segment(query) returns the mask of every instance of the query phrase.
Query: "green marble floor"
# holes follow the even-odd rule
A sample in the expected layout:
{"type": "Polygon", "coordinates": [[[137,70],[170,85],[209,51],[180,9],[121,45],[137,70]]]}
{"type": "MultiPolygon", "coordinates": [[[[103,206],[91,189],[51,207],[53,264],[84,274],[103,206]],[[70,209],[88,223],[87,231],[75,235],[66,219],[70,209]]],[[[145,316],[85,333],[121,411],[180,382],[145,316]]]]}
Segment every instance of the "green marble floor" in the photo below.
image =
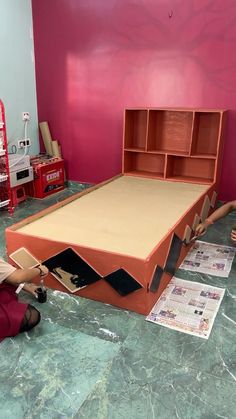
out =
{"type": "MultiPolygon", "coordinates": [[[[92,301],[54,291],[48,291],[48,303],[39,305],[26,296],[26,300],[39,307],[42,315],[42,320],[39,326],[29,333],[25,333],[12,339],[5,339],[0,345],[0,419],[61,419],[65,418],[94,419],[236,419],[236,265],[234,261],[230,275],[227,279],[179,270],[175,275],[181,278],[210,284],[226,288],[225,295],[217,316],[209,339],[206,340],[165,328],[146,321],[144,316],[92,301]]],[[[42,201],[32,199],[20,204],[11,218],[7,213],[1,212],[1,228],[0,255],[5,256],[4,230],[7,226],[80,190],[82,186],[73,184],[66,190],[42,201]]],[[[231,245],[229,238],[230,227],[236,220],[236,214],[231,214],[207,230],[204,240],[214,243],[231,245]]]]}

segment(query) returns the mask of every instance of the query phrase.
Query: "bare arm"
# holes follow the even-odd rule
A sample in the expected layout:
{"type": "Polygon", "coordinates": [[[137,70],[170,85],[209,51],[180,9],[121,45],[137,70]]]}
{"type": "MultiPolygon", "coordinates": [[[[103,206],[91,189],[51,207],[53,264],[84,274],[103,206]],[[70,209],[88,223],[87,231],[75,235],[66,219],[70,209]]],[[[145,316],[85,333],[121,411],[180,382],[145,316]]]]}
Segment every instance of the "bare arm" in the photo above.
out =
{"type": "Polygon", "coordinates": [[[48,269],[43,265],[39,265],[41,266],[29,269],[18,269],[9,275],[5,280],[5,282],[6,282],[13,285],[18,285],[21,283],[27,282],[31,282],[33,279],[41,274],[42,276],[47,275],[48,271],[48,269]]]}
{"type": "Polygon", "coordinates": [[[212,213],[205,221],[198,225],[195,231],[196,235],[200,235],[204,233],[208,227],[210,225],[227,215],[231,212],[231,211],[236,210],[236,200],[234,201],[232,201],[225,204],[212,213]]]}

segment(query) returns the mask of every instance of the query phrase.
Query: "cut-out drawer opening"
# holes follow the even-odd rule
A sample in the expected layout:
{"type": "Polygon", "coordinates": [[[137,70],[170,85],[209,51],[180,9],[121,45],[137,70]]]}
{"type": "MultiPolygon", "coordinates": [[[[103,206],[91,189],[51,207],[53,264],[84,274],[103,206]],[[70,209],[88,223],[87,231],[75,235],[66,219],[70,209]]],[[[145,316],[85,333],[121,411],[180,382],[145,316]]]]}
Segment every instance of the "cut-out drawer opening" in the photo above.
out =
{"type": "Polygon", "coordinates": [[[215,157],[217,153],[219,138],[220,126],[220,122],[221,114],[217,112],[196,112],[195,116],[193,134],[192,144],[191,151],[191,155],[200,156],[211,156],[215,157]]]}
{"type": "Polygon", "coordinates": [[[215,160],[213,159],[190,158],[186,157],[172,156],[168,156],[167,165],[166,178],[184,181],[189,181],[195,183],[211,183],[214,181],[215,169],[215,160]]]}
{"type": "Polygon", "coordinates": [[[124,144],[124,148],[131,148],[141,150],[146,150],[147,125],[148,111],[146,110],[125,110],[125,121],[124,144]]]}
{"type": "Polygon", "coordinates": [[[164,177],[165,161],[165,155],[159,155],[150,153],[146,153],[128,152],[126,151],[124,155],[124,173],[130,173],[142,175],[154,175],[158,177],[164,177]]]}
{"type": "Polygon", "coordinates": [[[189,111],[154,110],[150,110],[149,113],[148,134],[147,149],[151,151],[157,151],[178,154],[184,154],[188,155],[190,151],[193,121],[193,112],[189,111]]]}

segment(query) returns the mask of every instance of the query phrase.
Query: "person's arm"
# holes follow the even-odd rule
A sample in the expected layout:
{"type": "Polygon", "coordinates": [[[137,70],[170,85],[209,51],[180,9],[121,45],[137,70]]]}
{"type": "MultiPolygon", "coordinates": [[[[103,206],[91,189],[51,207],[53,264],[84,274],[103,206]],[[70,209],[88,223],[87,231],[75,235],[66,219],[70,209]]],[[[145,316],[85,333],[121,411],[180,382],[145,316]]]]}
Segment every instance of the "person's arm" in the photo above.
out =
{"type": "MultiPolygon", "coordinates": [[[[222,206],[215,211],[203,222],[197,226],[195,232],[196,236],[198,236],[202,234],[204,234],[208,227],[208,226],[213,224],[217,221],[230,213],[231,211],[236,210],[236,200],[227,203],[222,206]]],[[[236,236],[235,239],[236,241],[236,236]]]]}
{"type": "Polygon", "coordinates": [[[46,266],[42,265],[39,266],[34,268],[26,269],[18,269],[11,273],[5,280],[5,282],[9,283],[9,284],[17,286],[21,283],[28,282],[30,283],[35,277],[40,276],[44,276],[48,274],[48,270],[46,266]]]}

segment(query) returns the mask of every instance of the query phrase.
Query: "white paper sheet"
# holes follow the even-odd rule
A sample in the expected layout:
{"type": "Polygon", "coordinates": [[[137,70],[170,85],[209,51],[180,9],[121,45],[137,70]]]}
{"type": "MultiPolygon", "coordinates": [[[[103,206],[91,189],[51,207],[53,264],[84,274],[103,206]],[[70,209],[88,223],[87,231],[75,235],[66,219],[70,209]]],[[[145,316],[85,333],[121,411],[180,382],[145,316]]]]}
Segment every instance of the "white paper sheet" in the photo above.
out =
{"type": "Polygon", "coordinates": [[[173,277],[146,319],[151,322],[185,333],[203,338],[208,340],[217,313],[224,295],[225,289],[220,288],[195,282],[188,281],[173,277]]]}
{"type": "Polygon", "coordinates": [[[231,269],[233,260],[235,255],[235,248],[233,247],[214,244],[204,242],[200,241],[196,241],[195,243],[183,261],[179,268],[185,270],[200,272],[205,274],[217,276],[222,277],[228,277],[231,269]]]}

